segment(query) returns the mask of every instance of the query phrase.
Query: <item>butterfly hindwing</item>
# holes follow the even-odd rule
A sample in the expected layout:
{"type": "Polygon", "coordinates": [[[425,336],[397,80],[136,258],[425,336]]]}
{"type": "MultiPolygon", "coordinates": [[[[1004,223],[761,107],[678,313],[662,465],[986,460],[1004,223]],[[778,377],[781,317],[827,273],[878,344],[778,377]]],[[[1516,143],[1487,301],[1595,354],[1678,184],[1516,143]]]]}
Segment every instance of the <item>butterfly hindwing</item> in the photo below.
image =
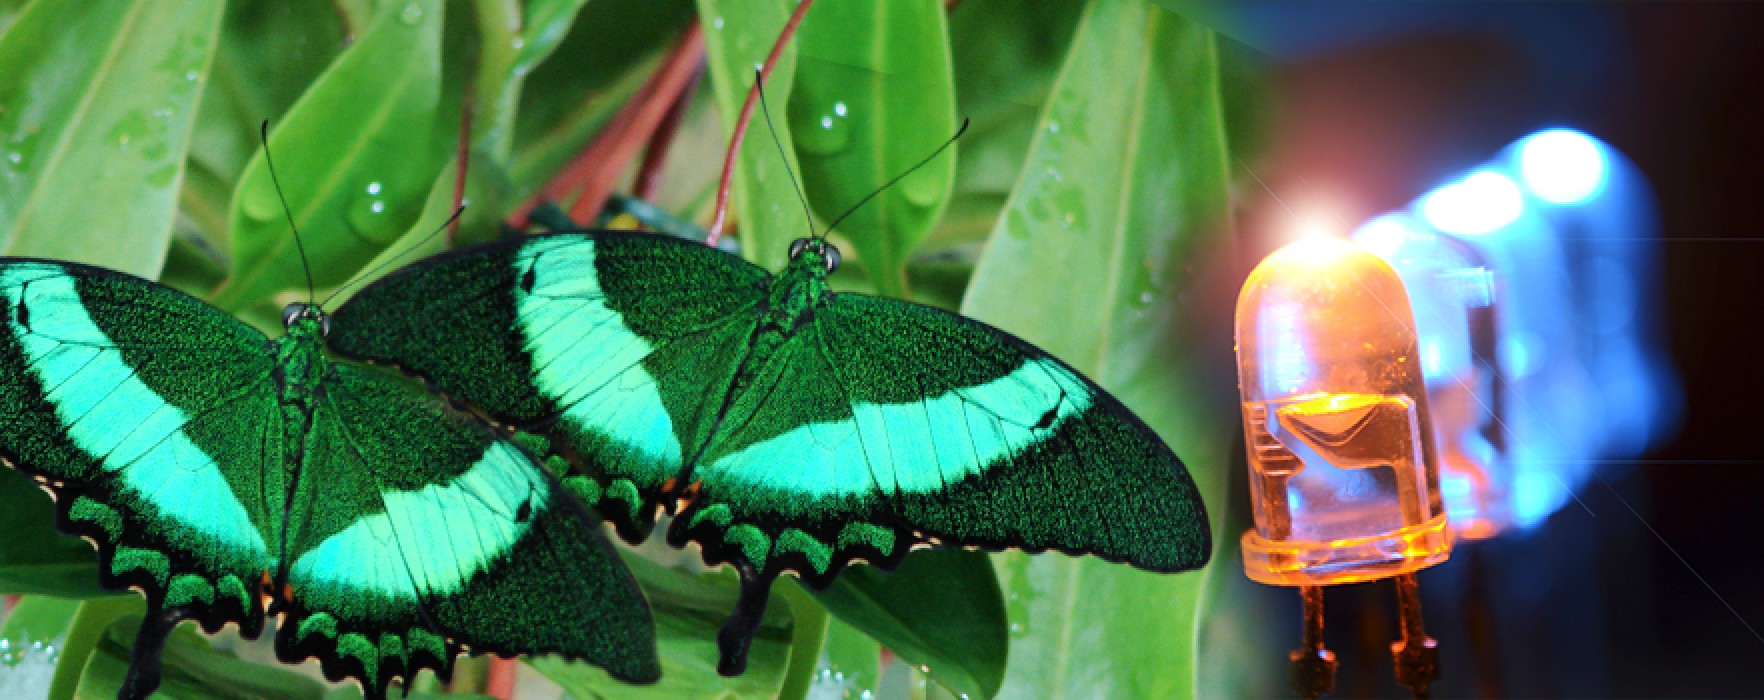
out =
{"type": "Polygon", "coordinates": [[[59,529],[91,539],[98,548],[100,582],[113,589],[139,588],[147,597],[151,619],[167,609],[172,617],[191,617],[212,633],[231,620],[249,637],[262,630],[261,580],[273,569],[282,507],[280,464],[282,422],[263,334],[191,297],[124,274],[67,263],[13,259],[0,262],[0,451],[9,463],[36,477],[56,497],[59,529]]]}
{"type": "Polygon", "coordinates": [[[445,402],[380,369],[335,366],[323,385],[289,519],[289,619],[277,637],[278,653],[287,661],[317,655],[328,675],[360,677],[374,696],[392,679],[428,666],[446,676],[459,643],[478,653],[557,653],[592,662],[629,681],[652,681],[658,676],[652,623],[634,581],[582,511],[524,451],[471,416],[448,408],[445,402]]]}
{"type": "Polygon", "coordinates": [[[747,344],[769,279],[767,273],[732,256],[689,242],[636,233],[597,232],[533,237],[437,256],[372,284],[337,311],[331,346],[345,355],[394,362],[435,382],[445,391],[518,428],[546,433],[558,442],[552,447],[583,462],[595,481],[586,494],[633,540],[645,535],[668,483],[680,474],[688,445],[699,444],[714,422],[741,356],[727,349],[747,344]]]}

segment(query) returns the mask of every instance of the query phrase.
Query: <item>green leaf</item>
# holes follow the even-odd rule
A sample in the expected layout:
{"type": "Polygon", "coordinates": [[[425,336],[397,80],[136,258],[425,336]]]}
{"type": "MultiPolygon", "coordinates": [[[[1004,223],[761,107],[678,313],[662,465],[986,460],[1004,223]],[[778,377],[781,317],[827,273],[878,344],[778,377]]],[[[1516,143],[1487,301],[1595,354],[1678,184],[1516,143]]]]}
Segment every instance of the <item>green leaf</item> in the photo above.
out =
{"type": "MultiPolygon", "coordinates": [[[[417,217],[443,160],[432,137],[440,94],[443,3],[439,0],[415,0],[382,8],[367,31],[321,76],[271,131],[270,145],[286,197],[317,287],[341,284],[355,269],[355,263],[373,256],[403,233],[417,217]]],[[[211,300],[225,309],[236,310],[263,300],[280,291],[305,285],[305,274],[297,246],[261,153],[248,164],[234,194],[228,223],[233,247],[232,274],[211,300]]]]}
{"type": "Polygon", "coordinates": [[[51,686],[47,697],[51,700],[67,700],[74,697],[87,662],[113,622],[125,615],[141,615],[145,602],[139,595],[127,594],[84,601],[79,607],[70,624],[65,639],[61,644],[51,686]]]}
{"type": "MultiPolygon", "coordinates": [[[[1099,0],[1086,10],[1017,185],[969,287],[963,311],[1022,336],[1059,356],[1109,389],[1166,439],[1191,470],[1207,505],[1218,541],[1229,504],[1224,496],[1232,446],[1240,437],[1230,358],[1232,243],[1228,227],[1227,164],[1214,41],[1209,30],[1139,0],[1099,0]]],[[[1013,627],[1012,656],[1002,695],[1045,697],[1186,697],[1196,694],[1198,627],[1205,616],[1203,590],[1208,575],[1238,575],[1237,562],[1215,559],[1203,572],[1163,576],[1093,559],[1009,553],[994,557],[1013,627]]]]}
{"type": "MultiPolygon", "coordinates": [[[[895,2],[836,2],[819,4],[803,19],[798,38],[801,55],[789,104],[790,131],[796,142],[803,187],[814,210],[829,223],[871,193],[926,158],[956,131],[955,92],[944,6],[942,0],[911,0],[895,2]]],[[[906,297],[905,267],[908,255],[926,235],[948,202],[955,167],[954,146],[856,210],[840,225],[841,233],[862,260],[880,294],[906,297]]]]}
{"type": "Polygon", "coordinates": [[[0,538],[0,594],[40,593],[64,597],[86,597],[112,595],[98,585],[96,555],[92,546],[80,538],[62,535],[54,530],[54,504],[49,495],[23,474],[8,468],[0,468],[0,533],[5,533],[0,538]]]}
{"type": "Polygon", "coordinates": [[[21,597],[0,623],[0,638],[7,641],[6,650],[17,651],[32,642],[58,641],[64,637],[75,614],[81,605],[80,601],[49,596],[31,595],[21,597]]]}
{"type": "MultiPolygon", "coordinates": [[[[730,221],[736,223],[735,232],[745,258],[772,271],[785,264],[789,242],[806,234],[803,211],[786,171],[799,172],[790,129],[778,129],[779,145],[772,144],[757,105],[749,129],[738,155],[732,186],[730,221]]],[[[699,14],[705,35],[708,69],[726,137],[732,134],[743,104],[755,78],[755,67],[762,65],[793,10],[794,3],[775,0],[698,0],[699,14]]],[[[770,105],[788,104],[794,82],[796,53],[794,42],[786,46],[763,88],[770,105]]]]}
{"type": "Polygon", "coordinates": [[[436,233],[454,212],[453,196],[456,168],[450,163],[435,179],[418,218],[406,231],[371,260],[361,266],[359,275],[349,281],[347,289],[340,289],[332,303],[339,306],[356,292],[379,278],[396,271],[407,264],[447,250],[446,234],[436,233]]]}
{"type": "Polygon", "coordinates": [[[882,647],[874,638],[834,617],[830,619],[817,671],[810,689],[810,698],[874,698],[881,687],[881,661],[882,647]]]}
{"type": "MultiPolygon", "coordinates": [[[[731,571],[694,575],[632,555],[624,558],[643,589],[657,624],[658,650],[663,666],[662,680],[652,685],[632,685],[617,681],[595,666],[551,656],[530,658],[527,663],[556,683],[577,700],[608,698],[777,698],[786,678],[799,629],[793,616],[794,608],[775,592],[749,654],[749,664],[745,674],[729,679],[717,674],[718,651],[715,636],[735,603],[738,587],[731,571]]],[[[811,631],[818,649],[820,630],[811,631]]]]}
{"type": "Polygon", "coordinates": [[[5,254],[55,258],[98,264],[151,278],[159,274],[166,252],[192,127],[220,27],[223,5],[219,0],[199,0],[169,12],[149,1],[125,3],[41,2],[32,3],[0,39],[0,248],[5,254]]]}
{"type": "Polygon", "coordinates": [[[793,632],[788,660],[778,697],[785,700],[794,700],[807,697],[819,666],[830,620],[828,613],[795,579],[787,579],[774,584],[774,601],[780,599],[789,605],[793,621],[793,632]]]}
{"type": "Polygon", "coordinates": [[[513,142],[515,121],[526,77],[562,42],[585,0],[538,0],[522,3],[512,0],[475,0],[479,51],[474,89],[472,142],[500,167],[507,167],[513,142]]]}
{"type": "Polygon", "coordinates": [[[346,45],[346,27],[335,6],[329,3],[234,3],[228,3],[215,61],[197,115],[180,205],[182,212],[204,239],[217,247],[225,247],[228,207],[238,178],[259,147],[259,125],[262,120],[283,114],[346,45]]]}
{"type": "MultiPolygon", "coordinates": [[[[316,680],[283,668],[260,665],[239,659],[229,653],[213,649],[192,623],[175,628],[164,649],[164,677],[154,697],[166,700],[251,697],[266,700],[319,700],[325,696],[326,688],[316,680]]],[[[115,697],[127,674],[131,648],[142,618],[140,614],[128,614],[113,620],[99,640],[84,668],[75,697],[85,700],[108,700],[115,697]]]]}
{"type": "Polygon", "coordinates": [[[911,665],[929,667],[931,677],[951,691],[975,697],[991,697],[997,694],[1006,671],[1007,623],[1003,599],[987,553],[958,550],[928,550],[911,554],[893,574],[868,566],[849,567],[819,598],[839,620],[873,637],[911,665]]]}
{"type": "Polygon", "coordinates": [[[923,253],[957,252],[972,265],[1019,175],[1038,121],[1039,113],[1067,53],[1074,27],[1086,3],[1082,0],[1047,0],[1025,4],[1016,0],[966,0],[951,11],[949,19],[958,113],[971,121],[960,142],[961,156],[957,163],[950,205],[922,246],[923,253]]]}
{"type": "Polygon", "coordinates": [[[47,697],[57,668],[57,661],[71,621],[79,607],[79,602],[46,596],[26,596],[19,599],[0,625],[0,697],[47,697]]]}

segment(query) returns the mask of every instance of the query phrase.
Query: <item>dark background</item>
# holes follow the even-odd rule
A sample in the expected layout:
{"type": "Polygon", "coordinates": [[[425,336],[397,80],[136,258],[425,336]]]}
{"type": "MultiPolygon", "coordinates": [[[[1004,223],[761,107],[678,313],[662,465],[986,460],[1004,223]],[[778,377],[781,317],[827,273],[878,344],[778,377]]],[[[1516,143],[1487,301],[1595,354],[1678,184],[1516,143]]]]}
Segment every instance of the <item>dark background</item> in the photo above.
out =
{"type": "MultiPolygon", "coordinates": [[[[1346,227],[1395,208],[1537,128],[1575,126],[1603,139],[1633,160],[1654,188],[1661,219],[1664,320],[1685,397],[1679,435],[1640,460],[1603,465],[1570,502],[1534,533],[1460,546],[1450,561],[1420,574],[1430,628],[1445,655],[1437,697],[1764,697],[1764,591],[1764,434],[1754,400],[1763,401],[1764,235],[1764,5],[1741,3],[1317,3],[1249,2],[1194,11],[1237,43],[1227,56],[1256,66],[1265,93],[1232,106],[1241,165],[1261,180],[1247,179],[1238,224],[1251,241],[1250,263],[1278,245],[1290,206],[1325,200],[1346,227]]],[[[1343,661],[1336,696],[1406,696],[1391,678],[1387,644],[1394,634],[1394,599],[1387,582],[1330,591],[1328,642],[1343,661]]],[[[1298,645],[1297,593],[1272,588],[1265,596],[1278,607],[1282,646],[1298,645]]],[[[1268,671],[1284,675],[1284,657],[1266,659],[1268,671]]]]}

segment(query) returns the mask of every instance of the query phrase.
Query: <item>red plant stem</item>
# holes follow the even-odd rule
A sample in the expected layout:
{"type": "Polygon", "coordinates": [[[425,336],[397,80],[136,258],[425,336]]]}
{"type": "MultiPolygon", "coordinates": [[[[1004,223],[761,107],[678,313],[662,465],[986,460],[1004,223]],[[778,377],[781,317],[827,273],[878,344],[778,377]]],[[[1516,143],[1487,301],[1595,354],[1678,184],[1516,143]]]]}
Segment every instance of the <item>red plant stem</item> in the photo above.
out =
{"type": "Polygon", "coordinates": [[[698,71],[704,55],[703,36],[696,20],[689,26],[657,69],[633,97],[613,116],[595,139],[537,194],[512,213],[507,221],[515,228],[525,228],[530,211],[542,201],[560,202],[576,194],[568,213],[573,219],[584,220],[598,213],[626,167],[661,124],[674,104],[698,71]]]}
{"type": "Polygon", "coordinates": [[[584,184],[582,193],[570,208],[571,218],[579,221],[590,219],[599,213],[618,179],[624,176],[627,164],[637,156],[661,125],[702,65],[705,49],[700,25],[695,21],[686,30],[663,64],[651,78],[645,100],[637,103],[637,109],[621,135],[612,141],[610,163],[596,172],[597,176],[584,184]]]}
{"type": "MultiPolygon", "coordinates": [[[[473,103],[474,99],[474,86],[468,82],[462,100],[460,127],[456,156],[456,175],[452,197],[453,208],[456,212],[464,203],[464,195],[466,187],[471,137],[473,103]]],[[[446,242],[451,249],[457,242],[460,222],[458,217],[454,217],[450,224],[446,242]]]]}
{"type": "Polygon", "coordinates": [[[509,225],[517,230],[526,228],[531,210],[542,202],[551,202],[565,196],[576,186],[572,183],[584,182],[592,176],[595,168],[604,166],[610,142],[613,138],[623,133],[633,115],[629,109],[630,105],[645,98],[645,93],[640,89],[626,106],[610,118],[597,137],[585,147],[581,153],[561,169],[558,175],[539,192],[530,198],[512,213],[508,219],[509,225]]]}
{"type": "Polygon", "coordinates": [[[761,69],[760,78],[749,91],[731,136],[722,171],[712,220],[705,243],[714,246],[719,242],[726,224],[729,193],[736,155],[743,140],[757,101],[761,82],[769,79],[785,45],[793,35],[814,0],[800,0],[797,8],[785,25],[761,69]]]}
{"type": "Polygon", "coordinates": [[[632,189],[636,199],[652,202],[662,183],[662,172],[671,146],[704,71],[702,62],[693,73],[651,136],[632,189]]]}
{"type": "Polygon", "coordinates": [[[515,688],[515,683],[518,661],[515,659],[492,656],[486,674],[484,693],[500,700],[512,700],[515,688]]]}

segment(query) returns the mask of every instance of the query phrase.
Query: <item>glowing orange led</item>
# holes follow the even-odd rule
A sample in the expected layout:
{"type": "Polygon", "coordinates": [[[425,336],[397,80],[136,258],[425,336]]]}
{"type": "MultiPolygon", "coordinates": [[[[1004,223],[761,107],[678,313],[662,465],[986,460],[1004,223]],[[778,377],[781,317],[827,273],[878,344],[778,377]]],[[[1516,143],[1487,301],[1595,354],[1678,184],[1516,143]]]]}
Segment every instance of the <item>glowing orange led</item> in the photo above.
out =
{"type": "Polygon", "coordinates": [[[1250,579],[1274,585],[1328,585],[1374,580],[1417,570],[1447,559],[1451,545],[1438,485],[1438,471],[1409,303],[1400,279],[1386,263],[1345,240],[1315,239],[1293,244],[1271,254],[1251,273],[1242,290],[1236,312],[1237,355],[1256,527],[1243,536],[1244,563],[1250,579]]]}
{"type": "Polygon", "coordinates": [[[1323,586],[1395,578],[1403,634],[1391,647],[1397,679],[1420,698],[1437,676],[1437,643],[1424,632],[1414,571],[1445,560],[1451,548],[1411,307],[1401,279],[1387,263],[1351,243],[1325,238],[1291,244],[1266,257],[1246,279],[1236,310],[1236,352],[1256,526],[1241,538],[1246,575],[1261,583],[1301,587],[1305,618],[1303,646],[1290,654],[1295,689],[1309,699],[1331,692],[1337,662],[1323,642],[1323,586]]]}

